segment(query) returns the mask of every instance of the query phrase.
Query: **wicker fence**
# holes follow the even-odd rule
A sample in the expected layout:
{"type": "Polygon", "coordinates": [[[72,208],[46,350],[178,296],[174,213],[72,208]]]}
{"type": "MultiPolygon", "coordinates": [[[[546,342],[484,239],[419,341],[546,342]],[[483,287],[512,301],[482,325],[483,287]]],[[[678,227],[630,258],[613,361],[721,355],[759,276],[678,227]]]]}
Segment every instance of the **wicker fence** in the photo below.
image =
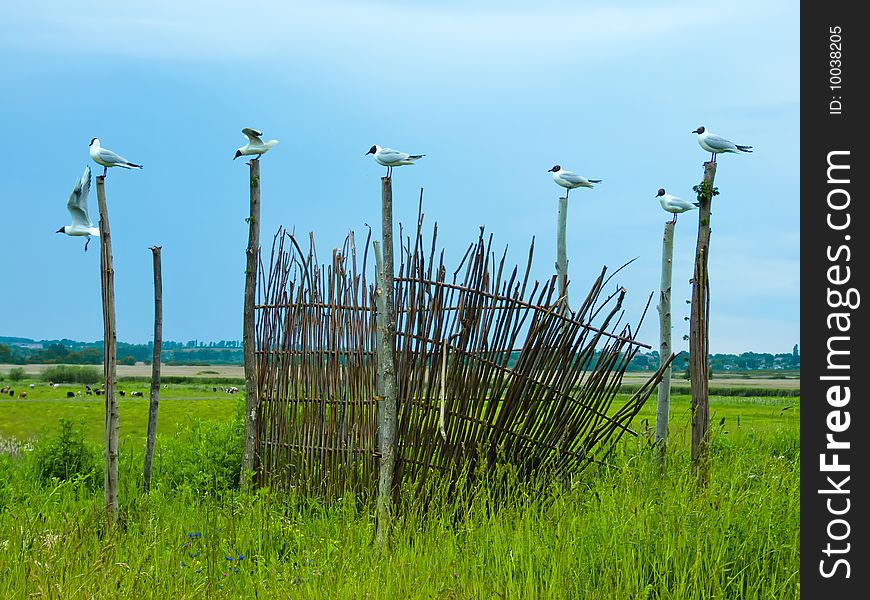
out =
{"type": "MultiPolygon", "coordinates": [[[[403,237],[396,280],[398,412],[397,482],[420,493],[428,482],[461,469],[492,468],[498,463],[510,464],[521,478],[543,473],[554,476],[576,473],[592,461],[601,461],[628,427],[661,378],[663,367],[629,399],[616,403],[620,382],[629,362],[642,346],[632,337],[637,328],[622,323],[623,289],[604,295],[609,279],[604,268],[581,305],[571,312],[557,297],[555,277],[542,283],[530,281],[534,242],[524,269],[505,267],[506,254],[494,255],[491,236],[481,235],[450,274],[437,247],[437,225],[428,244],[424,244],[421,217],[414,237],[403,237]]],[[[378,405],[376,361],[376,314],[367,238],[360,255],[352,233],[340,250],[334,250],[328,264],[319,263],[312,237],[304,251],[295,236],[280,230],[274,239],[269,264],[261,266],[257,311],[257,348],[260,412],[257,453],[260,482],[332,498],[351,490],[362,496],[376,494],[378,461],[378,405]]]]}

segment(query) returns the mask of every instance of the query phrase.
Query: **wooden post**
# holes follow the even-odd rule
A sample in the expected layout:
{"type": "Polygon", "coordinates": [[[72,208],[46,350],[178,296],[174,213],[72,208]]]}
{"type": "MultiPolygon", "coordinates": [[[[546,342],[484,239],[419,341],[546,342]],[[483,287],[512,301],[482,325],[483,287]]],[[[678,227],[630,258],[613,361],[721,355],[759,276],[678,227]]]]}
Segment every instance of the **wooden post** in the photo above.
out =
{"type": "Polygon", "coordinates": [[[161,247],[154,246],[150,248],[153,254],[154,298],[155,315],[154,320],[154,342],[152,360],[152,373],[150,393],[149,415],[144,466],[143,492],[147,494],[150,490],[152,463],[156,436],[160,383],[160,376],[162,341],[162,282],[161,247]]]}
{"type": "Polygon", "coordinates": [[[560,197],[557,219],[557,252],[556,269],[560,302],[563,306],[568,307],[568,293],[567,289],[568,281],[568,265],[566,241],[568,197],[560,197]]]}
{"type": "Polygon", "coordinates": [[[243,315],[243,347],[246,388],[245,433],[243,459],[240,481],[242,488],[250,488],[252,474],[256,468],[255,457],[259,407],[257,381],[255,347],[255,302],[259,247],[260,209],[260,159],[253,159],[249,161],[250,167],[250,212],[247,220],[249,224],[249,238],[246,254],[246,274],[243,315]]]}
{"type": "MultiPolygon", "coordinates": [[[[664,226],[662,252],[660,298],[657,308],[659,314],[660,328],[660,361],[666,361],[671,357],[672,349],[671,290],[672,286],[673,248],[675,223],[669,219],[664,226]]],[[[670,401],[671,379],[672,370],[670,364],[666,369],[659,384],[656,422],[655,443],[659,447],[662,467],[665,463],[670,401]]]]}
{"type": "Polygon", "coordinates": [[[709,435],[708,355],[709,351],[709,287],[708,264],[710,237],[711,201],[714,194],[713,183],[716,171],[716,162],[705,162],[704,180],[698,188],[699,212],[699,222],[692,290],[690,325],[689,363],[692,400],[692,464],[701,476],[702,482],[706,482],[709,435]]]}
{"type": "Polygon", "coordinates": [[[377,324],[378,334],[378,361],[379,387],[382,391],[382,397],[379,401],[379,447],[380,453],[378,498],[377,505],[377,542],[382,551],[387,549],[392,518],[392,497],[396,457],[397,405],[397,389],[395,361],[395,345],[396,327],[394,293],[394,271],[392,201],[391,177],[382,177],[382,224],[383,266],[380,285],[383,291],[383,313],[377,324]]]}
{"type": "Polygon", "coordinates": [[[382,354],[380,351],[380,342],[382,334],[382,322],[385,311],[383,279],[383,256],[380,242],[377,240],[373,240],[373,247],[376,269],[376,280],[375,294],[377,325],[377,338],[378,349],[377,354],[379,375],[376,382],[376,389],[379,400],[382,400],[384,394],[383,385],[383,377],[380,376],[381,371],[380,358],[382,354]]]}
{"type": "Polygon", "coordinates": [[[116,328],[114,298],[114,273],[112,259],[111,238],[104,183],[106,176],[98,176],[96,180],[100,219],[99,223],[101,254],[101,281],[104,329],[104,387],[105,409],[105,470],[104,481],[107,522],[111,526],[117,523],[118,515],[119,424],[116,391],[116,328]]]}

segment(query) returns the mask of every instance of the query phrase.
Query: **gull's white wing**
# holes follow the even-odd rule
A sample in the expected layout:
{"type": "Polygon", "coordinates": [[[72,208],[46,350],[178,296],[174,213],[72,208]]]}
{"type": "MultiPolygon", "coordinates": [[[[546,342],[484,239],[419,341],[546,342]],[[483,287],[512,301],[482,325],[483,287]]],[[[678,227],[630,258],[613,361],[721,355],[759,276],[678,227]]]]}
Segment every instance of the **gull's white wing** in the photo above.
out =
{"type": "Polygon", "coordinates": [[[76,183],[70,195],[67,206],[72,218],[72,225],[82,225],[88,227],[93,227],[88,214],[88,197],[91,185],[91,169],[86,165],[83,175],[76,183]]]}
{"type": "Polygon", "coordinates": [[[249,139],[249,143],[257,145],[263,143],[261,137],[263,133],[255,129],[249,128],[242,128],[242,133],[249,139]]]}
{"type": "Polygon", "coordinates": [[[100,148],[97,154],[100,160],[106,163],[111,164],[126,164],[130,162],[121,156],[111,151],[104,148],[100,148]]]}
{"type": "Polygon", "coordinates": [[[382,148],[376,153],[376,158],[384,163],[392,164],[404,161],[410,158],[410,154],[387,148],[382,148]]]}
{"type": "Polygon", "coordinates": [[[716,150],[737,150],[736,145],[732,142],[720,136],[710,134],[703,140],[708,146],[716,150]]]}
{"type": "Polygon", "coordinates": [[[665,202],[663,207],[667,210],[674,209],[669,212],[678,211],[683,212],[694,209],[696,206],[693,202],[674,196],[670,196],[665,202]]]}
{"type": "Polygon", "coordinates": [[[590,182],[587,179],[573,172],[561,170],[558,174],[559,177],[568,182],[573,184],[588,183],[590,182]]]}

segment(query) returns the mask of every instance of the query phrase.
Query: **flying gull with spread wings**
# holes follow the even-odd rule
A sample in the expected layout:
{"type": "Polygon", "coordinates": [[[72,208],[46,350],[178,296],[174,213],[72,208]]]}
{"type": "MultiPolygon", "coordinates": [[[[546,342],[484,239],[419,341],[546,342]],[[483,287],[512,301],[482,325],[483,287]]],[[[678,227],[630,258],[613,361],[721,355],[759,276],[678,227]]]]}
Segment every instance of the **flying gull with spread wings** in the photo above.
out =
{"type": "Polygon", "coordinates": [[[242,133],[249,139],[247,144],[237,149],[233,160],[241,156],[245,156],[254,155],[258,158],[274,146],[279,143],[279,140],[274,139],[264,142],[261,137],[264,134],[258,130],[250,128],[243,128],[242,133]]]}
{"type": "Polygon", "coordinates": [[[63,233],[70,236],[87,236],[85,247],[86,252],[91,236],[99,236],[99,229],[93,226],[88,213],[88,197],[91,185],[91,170],[87,165],[82,176],[76,182],[67,202],[67,208],[71,216],[71,224],[62,227],[55,233],[63,233]]]}

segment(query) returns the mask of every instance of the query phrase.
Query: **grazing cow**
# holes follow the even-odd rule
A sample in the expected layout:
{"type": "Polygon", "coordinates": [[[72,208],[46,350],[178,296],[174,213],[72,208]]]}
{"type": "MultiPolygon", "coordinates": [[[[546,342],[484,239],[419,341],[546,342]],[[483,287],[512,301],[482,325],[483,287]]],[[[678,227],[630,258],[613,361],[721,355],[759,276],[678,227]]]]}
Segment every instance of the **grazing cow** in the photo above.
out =
{"type": "Polygon", "coordinates": [[[130,397],[143,397],[143,392],[139,391],[132,391],[130,395],[132,396],[130,397]]]}
{"type": "Polygon", "coordinates": [[[52,388],[56,389],[60,387],[60,384],[56,383],[51,383],[53,384],[50,384],[52,388]]]}
{"type": "Polygon", "coordinates": [[[98,396],[102,395],[104,391],[103,389],[99,388],[98,388],[94,390],[94,393],[98,396]]]}
{"type": "Polygon", "coordinates": [[[32,383],[28,386],[32,389],[36,387],[36,384],[32,383]]]}
{"type": "Polygon", "coordinates": [[[123,390],[119,390],[119,392],[118,392],[121,397],[124,397],[125,396],[125,392],[123,390]]]}
{"type": "Polygon", "coordinates": [[[82,393],[81,390],[79,390],[76,392],[76,396],[78,397],[82,397],[82,393]]]}
{"type": "Polygon", "coordinates": [[[8,392],[10,397],[14,397],[14,390],[10,389],[9,390],[8,392]]]}
{"type": "Polygon", "coordinates": [[[92,393],[91,389],[87,389],[86,391],[86,395],[90,396],[93,395],[93,391],[92,393]]]}
{"type": "Polygon", "coordinates": [[[69,398],[73,398],[75,397],[75,393],[71,391],[67,391],[66,393],[66,397],[69,398]]]}
{"type": "Polygon", "coordinates": [[[217,388],[215,387],[213,387],[213,392],[216,392],[217,390],[217,388]]]}
{"type": "Polygon", "coordinates": [[[18,398],[21,399],[26,399],[27,397],[27,392],[22,391],[22,392],[19,393],[18,398]]]}

